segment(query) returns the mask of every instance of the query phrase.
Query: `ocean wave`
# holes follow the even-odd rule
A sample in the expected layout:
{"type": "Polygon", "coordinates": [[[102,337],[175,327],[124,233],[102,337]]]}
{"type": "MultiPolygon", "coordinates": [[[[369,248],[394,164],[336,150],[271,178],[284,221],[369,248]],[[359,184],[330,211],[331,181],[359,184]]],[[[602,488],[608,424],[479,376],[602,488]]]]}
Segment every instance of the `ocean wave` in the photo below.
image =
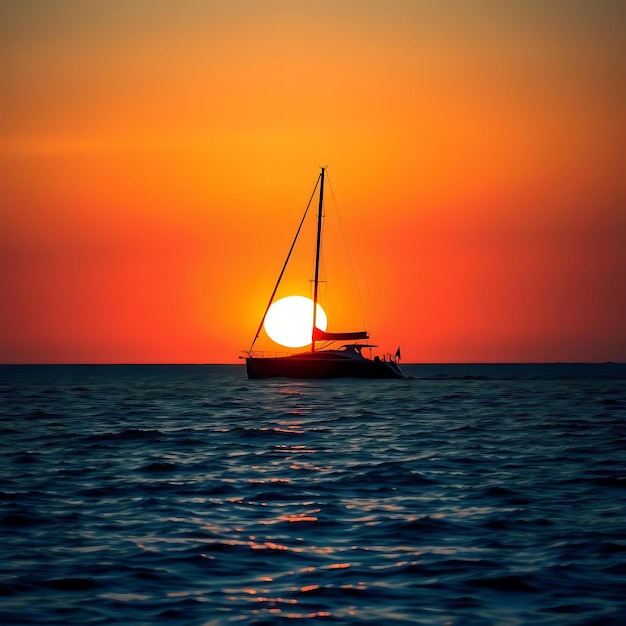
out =
{"type": "Polygon", "coordinates": [[[626,613],[623,591],[626,537],[623,526],[626,425],[620,412],[626,404],[626,392],[614,366],[447,366],[406,366],[413,379],[381,384],[364,381],[248,381],[238,368],[110,366],[3,370],[0,517],[0,561],[0,622],[8,624],[156,624],[173,621],[185,626],[330,622],[340,624],[564,624],[618,624],[626,613]]]}

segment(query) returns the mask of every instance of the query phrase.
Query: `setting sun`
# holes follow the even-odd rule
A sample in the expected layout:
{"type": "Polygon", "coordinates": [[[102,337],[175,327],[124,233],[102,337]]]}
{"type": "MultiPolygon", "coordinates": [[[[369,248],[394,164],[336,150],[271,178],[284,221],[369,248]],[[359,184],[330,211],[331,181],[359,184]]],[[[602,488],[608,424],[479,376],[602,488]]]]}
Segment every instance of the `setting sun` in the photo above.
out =
{"type": "MultiPolygon", "coordinates": [[[[301,296],[288,296],[274,302],[269,309],[264,323],[264,327],[269,337],[275,342],[285,347],[296,348],[302,347],[311,343],[313,322],[313,301],[309,298],[301,296]]],[[[322,330],[326,330],[327,324],[327,315],[319,304],[317,306],[316,327],[322,330]]]]}

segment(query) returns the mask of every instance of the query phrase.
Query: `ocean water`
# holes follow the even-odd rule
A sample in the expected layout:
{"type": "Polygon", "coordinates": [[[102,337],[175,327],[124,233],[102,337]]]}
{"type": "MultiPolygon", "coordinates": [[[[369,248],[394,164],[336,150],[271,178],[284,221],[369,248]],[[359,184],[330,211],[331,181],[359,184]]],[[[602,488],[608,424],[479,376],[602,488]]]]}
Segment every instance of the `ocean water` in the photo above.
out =
{"type": "Polygon", "coordinates": [[[626,365],[560,365],[405,365],[409,378],[397,381],[332,380],[328,381],[247,380],[243,366],[0,366],[0,623],[5,625],[168,624],[190,625],[315,623],[473,625],[562,624],[626,624],[626,365]]]}

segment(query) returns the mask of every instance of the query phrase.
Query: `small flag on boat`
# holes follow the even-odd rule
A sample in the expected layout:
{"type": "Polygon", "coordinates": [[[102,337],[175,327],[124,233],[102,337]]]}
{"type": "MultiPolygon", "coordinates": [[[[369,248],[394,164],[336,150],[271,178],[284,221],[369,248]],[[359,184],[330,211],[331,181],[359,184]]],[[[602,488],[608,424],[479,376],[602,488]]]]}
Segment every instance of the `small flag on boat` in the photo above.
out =
{"type": "Polygon", "coordinates": [[[400,347],[398,347],[396,353],[395,352],[395,356],[397,359],[401,359],[401,354],[400,347]]]}

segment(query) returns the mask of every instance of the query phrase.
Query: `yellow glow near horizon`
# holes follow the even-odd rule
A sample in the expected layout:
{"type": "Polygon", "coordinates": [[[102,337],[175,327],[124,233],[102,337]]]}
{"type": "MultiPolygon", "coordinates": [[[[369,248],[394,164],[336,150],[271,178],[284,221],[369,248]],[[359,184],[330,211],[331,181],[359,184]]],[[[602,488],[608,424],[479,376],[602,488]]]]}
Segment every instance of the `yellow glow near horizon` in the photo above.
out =
{"type": "MultiPolygon", "coordinates": [[[[271,306],[265,319],[264,326],[269,337],[275,342],[283,346],[291,348],[298,348],[311,344],[313,321],[313,301],[309,298],[301,296],[288,296],[274,302],[271,306]]],[[[327,324],[327,316],[321,306],[317,303],[316,327],[322,330],[326,330],[327,324]]]]}

